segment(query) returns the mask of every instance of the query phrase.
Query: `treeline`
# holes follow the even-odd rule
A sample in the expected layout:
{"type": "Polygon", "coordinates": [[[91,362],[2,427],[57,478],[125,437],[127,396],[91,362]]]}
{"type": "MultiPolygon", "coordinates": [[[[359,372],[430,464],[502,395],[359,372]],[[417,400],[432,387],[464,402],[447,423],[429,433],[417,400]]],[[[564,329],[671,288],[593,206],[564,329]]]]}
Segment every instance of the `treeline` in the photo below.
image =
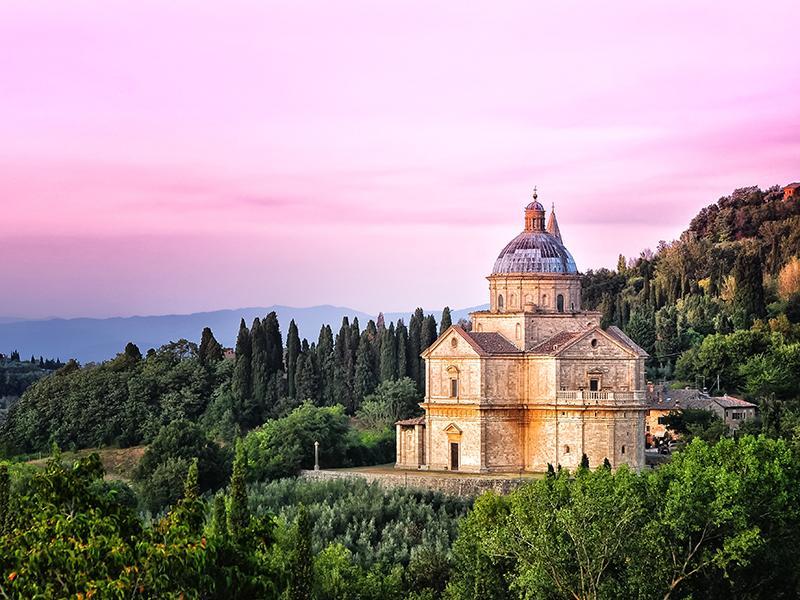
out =
{"type": "Polygon", "coordinates": [[[287,404],[293,405],[306,400],[320,406],[342,405],[348,415],[356,414],[364,399],[374,392],[380,383],[408,377],[414,382],[420,398],[424,392],[424,368],[420,353],[438,337],[439,333],[451,325],[450,309],[446,307],[443,312],[441,325],[437,327],[436,319],[417,308],[407,326],[400,320],[387,326],[381,314],[376,321],[370,320],[362,331],[356,317],[352,322],[345,316],[336,334],[330,325],[322,326],[317,341],[300,340],[294,320],[290,322],[284,348],[279,324],[274,311],[263,320],[256,318],[250,327],[242,320],[237,338],[234,364],[229,393],[217,399],[224,406],[216,408],[225,423],[246,430],[278,414],[285,414],[287,404]]]}
{"type": "Polygon", "coordinates": [[[450,310],[445,308],[441,324],[418,308],[407,326],[401,321],[386,326],[381,316],[361,330],[358,321],[345,318],[335,336],[330,325],[322,327],[317,341],[300,340],[295,322],[289,324],[285,345],[277,317],[274,312],[248,326],[242,321],[236,343],[235,358],[229,359],[209,328],[204,329],[199,345],[183,339],[148,351],[145,356],[130,342],[118,357],[100,364],[81,366],[73,360],[31,386],[8,415],[0,433],[6,454],[42,451],[54,444],[66,449],[108,446],[124,447],[151,442],[164,426],[182,419],[200,425],[211,438],[229,441],[270,420],[284,417],[306,401],[316,407],[342,405],[345,415],[354,416],[366,401],[364,420],[386,429],[392,419],[413,415],[424,391],[424,370],[418,354],[435,340],[441,330],[450,326],[450,310]]]}
{"type": "Polygon", "coordinates": [[[800,533],[800,460],[797,443],[745,436],[711,445],[696,439],[660,469],[636,474],[625,468],[551,472],[546,478],[526,484],[508,496],[482,495],[468,514],[469,502],[412,490],[387,490],[358,481],[319,482],[292,480],[246,485],[254,465],[243,444],[238,444],[228,487],[214,495],[202,494],[200,461],[190,461],[179,499],[168,512],[150,521],[137,514],[135,500],[123,483],[105,481],[97,455],[66,466],[56,454],[44,469],[0,464],[0,593],[9,598],[54,597],[150,598],[155,597],[334,599],[346,598],[484,600],[526,598],[574,598],[579,600],[673,598],[796,598],[800,592],[800,547],[792,542],[800,533]]]}

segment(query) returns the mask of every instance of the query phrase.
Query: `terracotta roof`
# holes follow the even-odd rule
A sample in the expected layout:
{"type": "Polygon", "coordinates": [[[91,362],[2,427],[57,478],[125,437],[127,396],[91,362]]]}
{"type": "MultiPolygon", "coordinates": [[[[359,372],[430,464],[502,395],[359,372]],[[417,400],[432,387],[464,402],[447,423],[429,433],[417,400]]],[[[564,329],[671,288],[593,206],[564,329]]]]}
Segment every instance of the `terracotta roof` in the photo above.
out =
{"type": "Polygon", "coordinates": [[[587,332],[580,332],[562,331],[532,347],[528,352],[535,354],[541,354],[546,355],[555,353],[567,343],[576,337],[587,332]]]}
{"type": "Polygon", "coordinates": [[[626,346],[640,356],[647,357],[649,356],[647,352],[638,345],[621,330],[617,327],[612,325],[607,328],[605,332],[622,344],[626,346]]]}
{"type": "Polygon", "coordinates": [[[784,187],[783,189],[787,189],[800,188],[800,182],[793,182],[795,183],[791,183],[784,187]]]}
{"type": "Polygon", "coordinates": [[[477,344],[484,353],[493,354],[498,354],[517,353],[521,352],[517,347],[500,334],[495,332],[464,332],[467,337],[477,344]]]}
{"type": "Polygon", "coordinates": [[[734,397],[726,395],[720,397],[709,398],[724,408],[756,408],[756,405],[747,401],[734,397]]]}
{"type": "Polygon", "coordinates": [[[648,407],[653,409],[670,410],[681,408],[692,408],[691,403],[698,401],[704,396],[698,389],[667,389],[660,387],[656,387],[653,392],[647,391],[647,397],[648,407]]]}
{"type": "Polygon", "coordinates": [[[425,416],[421,416],[419,417],[413,418],[397,421],[394,425],[408,426],[425,425],[425,416]]]}

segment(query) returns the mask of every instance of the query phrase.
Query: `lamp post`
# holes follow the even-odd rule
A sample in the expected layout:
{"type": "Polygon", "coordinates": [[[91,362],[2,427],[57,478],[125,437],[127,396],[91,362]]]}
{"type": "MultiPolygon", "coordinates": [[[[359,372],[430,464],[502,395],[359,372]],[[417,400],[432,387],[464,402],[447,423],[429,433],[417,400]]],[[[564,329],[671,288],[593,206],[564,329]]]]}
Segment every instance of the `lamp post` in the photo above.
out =
{"type": "Polygon", "coordinates": [[[315,461],[314,468],[315,472],[320,470],[319,463],[319,442],[315,440],[314,444],[315,452],[315,461]]]}

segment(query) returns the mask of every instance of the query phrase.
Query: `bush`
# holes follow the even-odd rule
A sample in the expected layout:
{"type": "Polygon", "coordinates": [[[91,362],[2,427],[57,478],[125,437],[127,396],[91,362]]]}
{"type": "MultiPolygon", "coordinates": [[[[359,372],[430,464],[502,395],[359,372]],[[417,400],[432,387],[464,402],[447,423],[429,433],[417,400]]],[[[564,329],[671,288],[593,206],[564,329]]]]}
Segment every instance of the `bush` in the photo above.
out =
{"type": "Polygon", "coordinates": [[[143,497],[149,510],[156,512],[168,504],[174,503],[180,496],[182,491],[182,482],[186,476],[189,464],[194,458],[198,458],[199,487],[201,492],[218,489],[226,483],[230,472],[230,452],[221,448],[206,436],[196,424],[185,421],[176,421],[162,428],[143,456],[134,475],[134,480],[139,483],[143,497]]]}

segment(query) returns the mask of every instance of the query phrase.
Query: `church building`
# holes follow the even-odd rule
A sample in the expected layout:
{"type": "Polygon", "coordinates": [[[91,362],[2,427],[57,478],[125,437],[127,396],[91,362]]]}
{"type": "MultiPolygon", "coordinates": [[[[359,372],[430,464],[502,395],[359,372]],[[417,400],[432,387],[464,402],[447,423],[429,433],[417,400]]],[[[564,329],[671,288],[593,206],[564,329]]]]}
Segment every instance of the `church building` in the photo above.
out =
{"type": "Polygon", "coordinates": [[[648,354],[616,327],[600,328],[600,312],[581,310],[581,286],[576,264],[563,242],[553,209],[545,226],[545,211],[534,192],[533,201],[525,207],[524,230],[502,250],[489,277],[489,310],[472,312],[470,331],[453,325],[422,353],[425,365],[424,417],[397,422],[397,468],[484,473],[543,472],[549,464],[575,469],[585,453],[592,468],[608,459],[613,467],[625,464],[637,470],[644,466],[646,398],[645,363],[648,354]]]}

